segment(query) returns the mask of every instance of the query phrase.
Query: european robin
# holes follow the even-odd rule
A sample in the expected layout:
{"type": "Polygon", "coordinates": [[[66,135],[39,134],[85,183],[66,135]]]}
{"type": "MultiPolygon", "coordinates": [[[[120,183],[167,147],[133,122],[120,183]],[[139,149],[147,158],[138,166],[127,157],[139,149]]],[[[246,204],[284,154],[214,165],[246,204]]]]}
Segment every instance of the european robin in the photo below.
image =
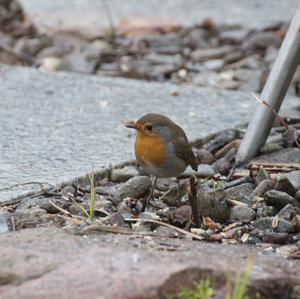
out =
{"type": "Polygon", "coordinates": [[[158,177],[164,178],[169,177],[176,177],[183,172],[190,165],[196,172],[198,167],[194,154],[183,129],[167,117],[159,114],[150,113],[143,116],[135,122],[131,121],[126,123],[126,127],[136,129],[135,153],[138,164],[144,169],[147,174],[155,176],[155,180],[148,198],[144,203],[142,210],[145,210],[147,204],[153,193],[158,177]]]}

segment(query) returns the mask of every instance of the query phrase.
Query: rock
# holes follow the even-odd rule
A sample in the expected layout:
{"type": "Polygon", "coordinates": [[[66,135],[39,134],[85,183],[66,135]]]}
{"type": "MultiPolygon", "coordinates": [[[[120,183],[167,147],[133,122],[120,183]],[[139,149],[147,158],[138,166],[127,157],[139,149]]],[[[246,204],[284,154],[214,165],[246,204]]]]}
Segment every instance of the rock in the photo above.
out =
{"type": "Polygon", "coordinates": [[[178,66],[182,65],[183,61],[181,55],[177,54],[178,55],[172,55],[160,54],[153,52],[151,52],[151,53],[144,56],[143,58],[148,61],[152,64],[171,64],[177,66],[178,66]]]}
{"type": "MultiPolygon", "coordinates": [[[[87,216],[83,211],[81,207],[79,206],[83,204],[82,203],[78,204],[74,204],[76,203],[72,204],[68,207],[69,212],[74,215],[83,216],[87,216]]],[[[88,205],[86,204],[84,205],[83,205],[85,209],[89,210],[88,209],[88,205]]]]}
{"type": "Polygon", "coordinates": [[[278,215],[279,217],[284,219],[288,221],[294,220],[293,219],[296,214],[300,215],[300,209],[290,204],[287,204],[286,206],[281,209],[278,213],[278,215]]]}
{"type": "Polygon", "coordinates": [[[198,169],[195,176],[205,178],[210,178],[217,174],[217,172],[215,168],[213,166],[205,164],[200,164],[199,166],[198,164],[198,169]]]}
{"type": "Polygon", "coordinates": [[[233,30],[227,30],[221,31],[221,33],[219,35],[220,40],[224,42],[228,42],[240,45],[245,38],[249,33],[249,30],[245,29],[235,29],[233,30]]]}
{"type": "Polygon", "coordinates": [[[202,49],[198,49],[194,50],[191,54],[191,59],[195,62],[199,62],[208,60],[213,59],[217,59],[221,58],[227,54],[231,52],[232,52],[233,48],[230,46],[223,46],[218,48],[202,49]]]}
{"type": "Polygon", "coordinates": [[[103,199],[105,198],[100,197],[99,199],[95,201],[95,202],[94,208],[96,209],[100,209],[98,210],[103,209],[108,210],[112,208],[112,202],[109,200],[103,199]]]}
{"type": "Polygon", "coordinates": [[[36,59],[43,61],[43,59],[51,57],[57,58],[61,58],[61,57],[69,52],[70,51],[68,51],[61,47],[54,46],[50,46],[45,48],[40,51],[39,52],[36,57],[38,58],[36,59]]]}
{"type": "Polygon", "coordinates": [[[262,155],[252,160],[251,162],[257,162],[255,161],[262,162],[269,162],[288,163],[300,163],[300,149],[293,147],[285,149],[269,154],[262,155]]]}
{"type": "Polygon", "coordinates": [[[197,193],[197,197],[200,215],[201,216],[206,216],[210,217],[213,221],[217,222],[222,223],[226,222],[229,218],[230,214],[230,208],[226,202],[225,199],[226,194],[224,191],[220,190],[216,190],[216,191],[201,187],[200,190],[198,187],[197,193]]]}
{"type": "Polygon", "coordinates": [[[206,38],[205,37],[205,31],[201,28],[194,28],[196,27],[192,28],[188,35],[184,37],[182,41],[183,45],[192,49],[202,48],[208,48],[209,46],[209,44],[206,38]]]}
{"type": "Polygon", "coordinates": [[[237,200],[241,197],[246,197],[244,196],[250,197],[253,191],[253,184],[249,183],[245,183],[240,185],[239,185],[229,188],[226,189],[226,198],[230,199],[234,199],[237,200]]]}
{"type": "Polygon", "coordinates": [[[217,71],[221,69],[224,65],[225,64],[223,60],[221,59],[211,59],[213,60],[208,60],[204,62],[203,61],[203,66],[208,70],[213,71],[217,71]]]}
{"type": "Polygon", "coordinates": [[[257,196],[262,197],[264,194],[275,186],[275,182],[273,180],[269,179],[265,179],[260,182],[253,191],[252,194],[252,196],[257,196]]]}
{"type": "Polygon", "coordinates": [[[281,244],[285,244],[288,240],[290,236],[290,234],[288,233],[284,233],[270,232],[266,232],[265,234],[264,232],[263,239],[262,237],[263,242],[270,243],[281,244]]]}
{"type": "Polygon", "coordinates": [[[226,175],[230,172],[232,165],[225,157],[223,157],[214,162],[212,165],[216,170],[216,171],[222,175],[226,175]]]}
{"type": "Polygon", "coordinates": [[[211,164],[216,161],[216,159],[213,154],[209,151],[205,149],[198,149],[200,150],[195,150],[195,154],[198,164],[211,164]]]}
{"type": "Polygon", "coordinates": [[[128,197],[139,198],[146,194],[151,186],[152,183],[150,178],[146,176],[138,176],[130,179],[124,184],[119,187],[116,191],[112,199],[114,204],[116,205],[120,202],[125,198],[128,197]]]}
{"type": "Polygon", "coordinates": [[[276,215],[277,211],[273,206],[269,206],[264,205],[257,207],[257,218],[268,217],[272,217],[276,215]]]}
{"type": "Polygon", "coordinates": [[[281,43],[281,39],[279,35],[275,32],[267,31],[258,31],[258,32],[252,35],[247,40],[243,45],[244,48],[254,50],[261,49],[265,49],[269,47],[274,47],[278,48],[279,47],[281,43]]]}
{"type": "Polygon", "coordinates": [[[35,218],[39,218],[47,214],[46,210],[41,208],[35,207],[33,208],[21,210],[17,210],[15,211],[15,215],[23,217],[28,219],[35,218]]]}
{"type": "Polygon", "coordinates": [[[256,177],[255,180],[258,186],[262,181],[269,179],[270,179],[270,177],[266,170],[262,167],[261,167],[258,172],[256,177]]]}
{"type": "Polygon", "coordinates": [[[187,184],[183,183],[180,183],[180,191],[178,191],[178,186],[174,187],[172,187],[160,197],[160,199],[161,201],[169,206],[178,206],[179,201],[186,192],[187,188],[187,184]]]}
{"type": "Polygon", "coordinates": [[[272,225],[274,218],[270,217],[265,217],[263,218],[258,219],[254,222],[254,226],[259,229],[263,230],[279,232],[286,233],[292,233],[294,230],[294,228],[292,224],[286,220],[281,218],[278,219],[278,223],[277,227],[273,228],[272,225]]]}
{"type": "Polygon", "coordinates": [[[288,204],[290,204],[294,206],[298,206],[299,205],[297,201],[291,196],[285,192],[274,190],[270,190],[266,192],[265,195],[267,202],[268,205],[271,205],[277,208],[278,209],[280,209],[284,207],[288,204]]]}
{"type": "Polygon", "coordinates": [[[3,213],[0,212],[0,234],[9,231],[9,230],[6,218],[3,214],[3,213]]]}
{"type": "Polygon", "coordinates": [[[192,221],[192,210],[190,205],[184,205],[176,209],[170,213],[169,219],[171,222],[173,224],[177,226],[184,227],[192,221]]]}
{"type": "Polygon", "coordinates": [[[126,166],[122,168],[112,169],[111,176],[111,181],[119,183],[121,182],[125,182],[129,179],[139,175],[139,173],[137,169],[135,167],[131,166],[126,166]]]}
{"type": "Polygon", "coordinates": [[[300,187],[300,171],[294,171],[287,173],[277,176],[276,181],[277,179],[276,190],[280,190],[284,191],[293,196],[300,187]]]}
{"type": "Polygon", "coordinates": [[[96,65],[98,62],[100,53],[96,50],[92,53],[89,52],[86,47],[86,49],[82,51],[78,50],[66,55],[63,59],[58,69],[61,71],[77,72],[91,74],[95,69],[96,65]]]}
{"type": "Polygon", "coordinates": [[[254,210],[246,206],[236,206],[232,208],[231,207],[230,216],[230,220],[233,221],[251,221],[255,219],[256,218],[256,214],[254,210]]]}
{"type": "Polygon", "coordinates": [[[18,53],[29,54],[27,55],[33,56],[35,55],[45,47],[49,47],[52,43],[51,39],[45,36],[41,37],[36,37],[31,39],[23,38],[22,38],[18,40],[14,47],[14,51],[18,53]]]}
{"type": "MultiPolygon", "coordinates": [[[[28,210],[34,208],[40,208],[45,210],[49,213],[57,213],[59,212],[54,206],[50,204],[49,199],[43,196],[38,196],[31,198],[25,197],[17,206],[16,212],[21,212],[22,214],[22,211],[27,209],[28,210]]],[[[59,197],[52,197],[51,200],[53,203],[62,208],[67,208],[70,204],[70,202],[65,201],[63,198],[59,197]]]]}

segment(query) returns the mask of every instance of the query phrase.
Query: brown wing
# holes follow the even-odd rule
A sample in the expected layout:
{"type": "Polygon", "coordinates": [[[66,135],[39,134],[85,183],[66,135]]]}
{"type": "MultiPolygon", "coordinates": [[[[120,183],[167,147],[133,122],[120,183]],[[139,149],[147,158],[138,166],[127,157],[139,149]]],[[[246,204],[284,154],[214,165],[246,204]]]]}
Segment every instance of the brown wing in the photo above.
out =
{"type": "Polygon", "coordinates": [[[181,128],[177,126],[176,131],[175,138],[173,138],[173,142],[175,146],[175,152],[177,156],[191,166],[193,170],[197,171],[198,167],[198,165],[194,154],[186,136],[184,132],[181,128]]]}

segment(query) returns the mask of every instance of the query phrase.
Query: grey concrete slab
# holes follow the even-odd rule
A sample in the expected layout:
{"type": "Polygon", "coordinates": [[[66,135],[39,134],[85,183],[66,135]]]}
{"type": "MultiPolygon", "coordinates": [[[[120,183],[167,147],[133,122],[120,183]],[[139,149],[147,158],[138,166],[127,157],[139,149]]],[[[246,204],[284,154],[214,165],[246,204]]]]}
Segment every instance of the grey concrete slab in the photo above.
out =
{"type": "Polygon", "coordinates": [[[29,17],[36,24],[38,29],[42,32],[53,33],[59,31],[78,31],[91,36],[97,36],[102,29],[109,26],[109,20],[107,6],[115,24],[118,25],[120,21],[134,17],[153,19],[161,19],[163,18],[172,19],[184,25],[190,25],[201,22],[205,17],[210,17],[218,23],[239,24],[252,28],[271,24],[278,21],[290,21],[295,11],[299,4],[298,0],[286,0],[284,1],[276,0],[207,0],[132,0],[128,1],[120,0],[23,0],[19,0],[29,17]]]}
{"type": "MultiPolygon", "coordinates": [[[[24,194],[38,191],[42,187],[35,182],[55,185],[106,167],[110,164],[120,163],[134,158],[133,150],[134,132],[123,126],[122,120],[135,119],[148,112],[156,112],[166,114],[181,125],[186,130],[188,137],[192,140],[235,126],[248,120],[257,102],[248,93],[224,91],[190,86],[177,86],[165,83],[154,83],[124,79],[100,77],[66,73],[46,73],[32,68],[0,66],[0,193],[0,204],[24,194]],[[170,94],[175,88],[179,94],[176,98],[170,94]]],[[[298,100],[289,99],[284,103],[286,108],[297,104],[298,100]]]]}

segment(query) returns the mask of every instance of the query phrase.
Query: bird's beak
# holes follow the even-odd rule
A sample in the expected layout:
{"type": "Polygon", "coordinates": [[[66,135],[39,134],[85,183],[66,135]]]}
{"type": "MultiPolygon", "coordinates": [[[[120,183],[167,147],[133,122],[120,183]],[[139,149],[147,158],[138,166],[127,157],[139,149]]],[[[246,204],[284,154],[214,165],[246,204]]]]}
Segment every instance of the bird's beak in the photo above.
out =
{"type": "Polygon", "coordinates": [[[128,121],[124,123],[126,127],[130,128],[137,129],[136,123],[133,121],[128,121]]]}

